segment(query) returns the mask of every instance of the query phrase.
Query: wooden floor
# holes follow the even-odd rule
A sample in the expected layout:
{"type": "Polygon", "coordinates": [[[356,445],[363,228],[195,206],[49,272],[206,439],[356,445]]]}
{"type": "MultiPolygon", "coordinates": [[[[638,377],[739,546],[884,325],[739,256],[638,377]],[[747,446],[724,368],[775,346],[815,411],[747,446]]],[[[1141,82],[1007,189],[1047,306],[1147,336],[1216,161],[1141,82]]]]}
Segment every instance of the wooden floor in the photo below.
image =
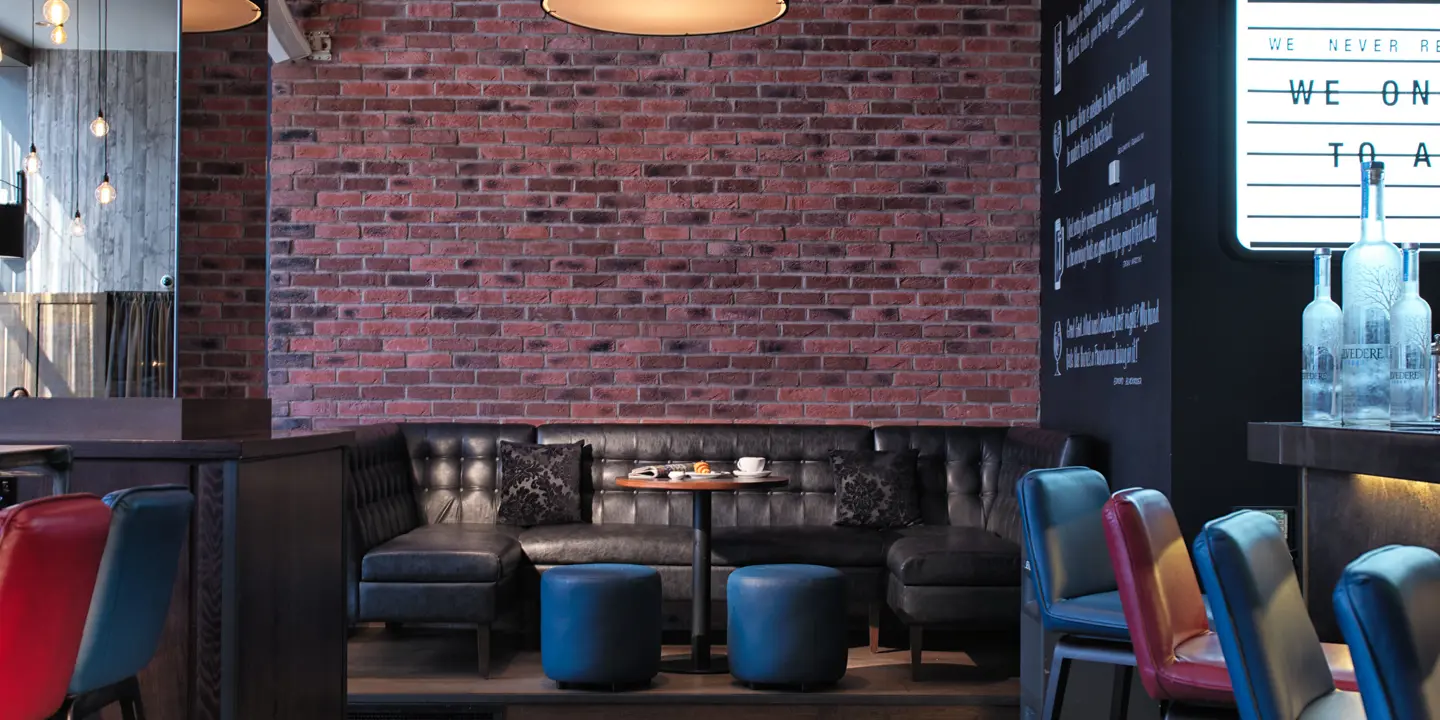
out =
{"type": "MultiPolygon", "coordinates": [[[[911,679],[908,651],[891,650],[873,654],[865,647],[851,648],[848,674],[836,688],[814,692],[756,691],[741,686],[728,675],[659,675],[650,688],[625,692],[560,690],[543,675],[537,651],[497,649],[490,680],[478,678],[473,633],[461,630],[361,628],[349,644],[349,693],[351,708],[416,704],[457,704],[502,707],[505,720],[651,720],[763,720],[782,717],[803,720],[1015,720],[1018,716],[1019,684],[1005,664],[979,666],[962,652],[925,652],[925,674],[920,682],[911,679]]],[[[665,657],[684,655],[688,647],[666,646],[665,657]]]]}

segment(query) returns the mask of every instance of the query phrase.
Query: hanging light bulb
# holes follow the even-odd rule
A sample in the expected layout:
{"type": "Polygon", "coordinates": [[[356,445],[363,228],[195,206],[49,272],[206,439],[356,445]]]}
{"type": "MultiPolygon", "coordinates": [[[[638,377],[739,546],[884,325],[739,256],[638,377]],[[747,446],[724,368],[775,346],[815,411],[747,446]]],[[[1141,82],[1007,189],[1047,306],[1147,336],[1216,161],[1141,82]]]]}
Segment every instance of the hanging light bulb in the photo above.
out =
{"type": "Polygon", "coordinates": [[[84,236],[86,231],[86,227],[82,219],[79,211],[77,210],[70,226],[70,231],[72,236],[79,237],[84,236]]]}
{"type": "Polygon", "coordinates": [[[96,118],[89,124],[89,129],[93,136],[100,138],[104,137],[110,132],[110,125],[103,115],[103,112],[98,112],[96,118]]]}
{"type": "Polygon", "coordinates": [[[58,24],[51,30],[50,38],[53,44],[60,45],[65,44],[68,39],[68,34],[63,25],[58,24]]]}
{"type": "Polygon", "coordinates": [[[108,205],[116,199],[118,194],[116,189],[111,183],[109,179],[108,172],[102,177],[102,183],[95,189],[95,195],[98,202],[102,205],[108,205]]]}
{"type": "Polygon", "coordinates": [[[63,0],[46,0],[42,6],[41,10],[43,19],[50,24],[57,26],[62,25],[70,19],[71,10],[68,4],[63,0]]]}
{"type": "Polygon", "coordinates": [[[23,170],[29,175],[35,175],[41,170],[41,161],[37,151],[36,147],[32,142],[29,152],[23,159],[23,170]]]}

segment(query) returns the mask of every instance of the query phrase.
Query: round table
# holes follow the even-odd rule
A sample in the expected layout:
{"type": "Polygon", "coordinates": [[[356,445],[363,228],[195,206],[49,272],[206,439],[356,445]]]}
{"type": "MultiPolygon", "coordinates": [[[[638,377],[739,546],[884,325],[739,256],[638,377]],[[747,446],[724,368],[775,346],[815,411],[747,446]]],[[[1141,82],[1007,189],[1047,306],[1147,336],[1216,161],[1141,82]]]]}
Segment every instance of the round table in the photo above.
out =
{"type": "Polygon", "coordinates": [[[615,480],[618,486],[630,489],[692,493],[694,540],[692,596],[691,656],[662,663],[662,671],[692,674],[719,674],[729,672],[724,656],[711,656],[709,635],[711,562],[710,554],[711,494],[716,491],[730,491],[772,489],[785,486],[789,479],[771,476],[757,479],[734,479],[678,480],[622,477],[615,480]]]}

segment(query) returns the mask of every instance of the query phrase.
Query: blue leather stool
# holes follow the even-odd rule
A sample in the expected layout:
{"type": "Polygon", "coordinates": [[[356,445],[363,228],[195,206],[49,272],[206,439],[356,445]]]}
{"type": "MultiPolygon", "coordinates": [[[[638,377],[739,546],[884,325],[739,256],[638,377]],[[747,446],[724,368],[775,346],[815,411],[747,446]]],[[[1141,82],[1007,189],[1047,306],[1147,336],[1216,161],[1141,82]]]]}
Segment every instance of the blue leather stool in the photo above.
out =
{"type": "Polygon", "coordinates": [[[1440,720],[1440,635],[1440,555],[1430,549],[1404,546],[1388,546],[1368,552],[1347,566],[1340,578],[1333,595],[1338,624],[1350,648],[1367,720],[1440,720]]]}
{"type": "Polygon", "coordinates": [[[732,675],[742,682],[754,685],[798,686],[803,689],[837,683],[846,673],[848,657],[846,638],[846,582],[843,574],[834,568],[797,564],[746,566],[733,572],[727,581],[729,667],[732,675]]]}
{"type": "Polygon", "coordinates": [[[608,686],[613,689],[649,683],[659,671],[661,652],[661,581],[657,571],[646,566],[618,564],[593,564],[558,567],[546,571],[541,578],[541,643],[543,672],[562,689],[572,686],[608,686]]]}
{"type": "Polygon", "coordinates": [[[184,485],[159,485],[118,491],[103,498],[112,511],[109,531],[66,704],[60,712],[76,718],[87,717],[110,704],[119,702],[124,717],[144,719],[143,705],[136,675],[149,664],[155,653],[168,614],[183,545],[187,537],[194,498],[184,485]]]}
{"type": "Polygon", "coordinates": [[[1246,720],[1320,720],[1366,718],[1359,694],[1337,690],[1322,646],[1303,601],[1289,550],[1276,519],[1256,511],[1240,511],[1207,523],[1193,542],[1197,571],[1213,612],[1212,628],[1219,638],[1240,716],[1246,720]]]}
{"type": "Polygon", "coordinates": [[[1054,649],[1045,696],[1044,718],[1059,718],[1069,671],[1073,661],[1117,665],[1111,703],[1111,717],[1122,718],[1126,715],[1135,660],[1105,536],[1102,511],[1111,494],[1105,476],[1087,467],[1033,470],[1021,478],[1017,486],[1026,555],[1042,624],[1046,631],[1061,634],[1054,649]]]}

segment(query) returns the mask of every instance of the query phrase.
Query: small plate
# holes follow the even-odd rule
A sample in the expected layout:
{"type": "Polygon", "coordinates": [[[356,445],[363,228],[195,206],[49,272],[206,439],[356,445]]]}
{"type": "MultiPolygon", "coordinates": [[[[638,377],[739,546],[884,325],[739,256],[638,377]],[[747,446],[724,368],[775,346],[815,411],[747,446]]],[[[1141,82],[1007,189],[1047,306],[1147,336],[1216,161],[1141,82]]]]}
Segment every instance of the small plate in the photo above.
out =
{"type": "Polygon", "coordinates": [[[721,472],[702,474],[701,473],[690,472],[686,475],[690,479],[713,479],[723,477],[728,473],[721,472]]]}
{"type": "Polygon", "coordinates": [[[733,474],[735,477],[743,479],[755,479],[767,477],[772,474],[772,471],[766,470],[755,472],[747,472],[736,470],[733,474]]]}

